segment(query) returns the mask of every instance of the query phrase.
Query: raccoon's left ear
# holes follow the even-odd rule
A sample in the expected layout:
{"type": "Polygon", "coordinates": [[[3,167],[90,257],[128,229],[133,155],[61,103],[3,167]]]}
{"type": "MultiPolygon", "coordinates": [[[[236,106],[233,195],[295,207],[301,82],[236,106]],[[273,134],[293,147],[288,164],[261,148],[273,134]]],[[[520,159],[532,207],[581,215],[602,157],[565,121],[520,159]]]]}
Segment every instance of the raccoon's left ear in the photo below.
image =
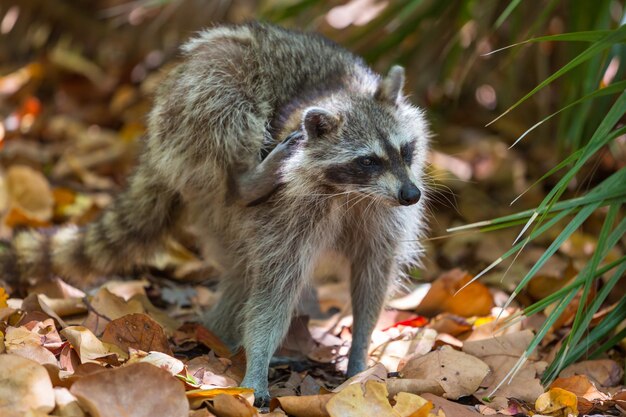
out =
{"type": "Polygon", "coordinates": [[[390,70],[386,77],[381,82],[376,91],[374,96],[377,100],[391,104],[396,105],[401,94],[405,79],[405,71],[403,67],[395,64],[390,70]]]}
{"type": "Polygon", "coordinates": [[[304,111],[302,124],[309,138],[319,137],[335,131],[341,126],[341,117],[323,108],[317,107],[310,107],[304,111]]]}

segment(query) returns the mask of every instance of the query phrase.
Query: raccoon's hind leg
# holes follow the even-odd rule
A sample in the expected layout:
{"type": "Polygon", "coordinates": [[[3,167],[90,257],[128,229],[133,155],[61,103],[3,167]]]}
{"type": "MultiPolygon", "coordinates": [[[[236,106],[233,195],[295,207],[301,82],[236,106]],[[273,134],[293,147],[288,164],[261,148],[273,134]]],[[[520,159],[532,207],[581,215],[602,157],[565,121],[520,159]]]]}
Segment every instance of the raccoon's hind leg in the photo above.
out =
{"type": "Polygon", "coordinates": [[[13,240],[11,252],[13,259],[5,259],[2,264],[11,266],[14,273],[13,280],[24,282],[31,279],[46,278],[52,275],[58,275],[84,287],[86,277],[90,277],[125,271],[150,256],[160,243],[162,234],[170,229],[177,215],[181,202],[179,195],[164,184],[147,164],[141,164],[127,187],[103,213],[98,220],[83,227],[65,227],[40,231],[33,230],[18,234],[13,240]]]}

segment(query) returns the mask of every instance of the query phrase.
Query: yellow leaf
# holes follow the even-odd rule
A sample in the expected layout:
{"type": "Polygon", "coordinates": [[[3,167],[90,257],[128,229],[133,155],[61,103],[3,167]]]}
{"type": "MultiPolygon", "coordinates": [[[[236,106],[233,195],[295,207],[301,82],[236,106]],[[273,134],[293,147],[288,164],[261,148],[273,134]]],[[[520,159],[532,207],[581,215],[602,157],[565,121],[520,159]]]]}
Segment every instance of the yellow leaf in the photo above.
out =
{"type": "Polygon", "coordinates": [[[326,406],[326,409],[331,417],[357,417],[366,416],[389,417],[400,417],[401,415],[391,407],[387,398],[389,394],[384,383],[371,380],[365,383],[365,391],[360,384],[353,384],[347,387],[330,399],[326,406]]]}
{"type": "Polygon", "coordinates": [[[192,399],[198,398],[202,398],[206,399],[215,397],[222,394],[233,395],[242,395],[251,394],[255,391],[253,389],[249,388],[235,387],[237,388],[226,388],[204,389],[191,390],[186,392],[187,398],[192,399]]]}
{"type": "Polygon", "coordinates": [[[548,414],[559,417],[566,417],[569,415],[578,415],[578,408],[577,410],[578,401],[576,395],[573,393],[564,389],[558,388],[551,388],[551,389],[538,397],[535,404],[536,411],[542,414],[548,414]]]}
{"type": "Polygon", "coordinates": [[[0,308],[3,308],[8,307],[7,301],[8,299],[8,295],[5,290],[4,288],[0,287],[0,308]]]}
{"type": "Polygon", "coordinates": [[[410,417],[429,417],[433,415],[429,412],[433,409],[434,405],[430,402],[428,402],[425,404],[409,416],[410,417]]]}

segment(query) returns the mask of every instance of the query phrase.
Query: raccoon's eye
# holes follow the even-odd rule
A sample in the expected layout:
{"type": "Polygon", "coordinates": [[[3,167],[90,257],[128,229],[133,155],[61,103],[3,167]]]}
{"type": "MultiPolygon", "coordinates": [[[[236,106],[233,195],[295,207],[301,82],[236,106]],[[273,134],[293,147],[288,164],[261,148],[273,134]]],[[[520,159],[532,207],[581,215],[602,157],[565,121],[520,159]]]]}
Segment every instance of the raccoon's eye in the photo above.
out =
{"type": "Polygon", "coordinates": [[[378,158],[372,157],[361,157],[357,159],[358,164],[364,167],[371,167],[380,165],[380,160],[379,162],[378,158]]]}

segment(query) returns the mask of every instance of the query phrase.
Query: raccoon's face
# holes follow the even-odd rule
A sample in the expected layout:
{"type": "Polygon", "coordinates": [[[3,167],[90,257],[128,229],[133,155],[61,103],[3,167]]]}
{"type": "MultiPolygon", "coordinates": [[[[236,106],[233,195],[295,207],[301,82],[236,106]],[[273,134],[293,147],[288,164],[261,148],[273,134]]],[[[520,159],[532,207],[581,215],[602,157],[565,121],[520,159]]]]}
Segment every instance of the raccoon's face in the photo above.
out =
{"type": "Polygon", "coordinates": [[[331,193],[339,195],[357,193],[395,205],[409,206],[419,202],[422,191],[421,176],[427,143],[426,125],[420,111],[404,101],[400,94],[403,78],[389,81],[394,75],[394,68],[373,96],[351,97],[348,103],[308,108],[303,117],[303,125],[307,138],[303,156],[308,159],[306,165],[316,167],[308,172],[315,180],[331,189],[331,193]]]}

